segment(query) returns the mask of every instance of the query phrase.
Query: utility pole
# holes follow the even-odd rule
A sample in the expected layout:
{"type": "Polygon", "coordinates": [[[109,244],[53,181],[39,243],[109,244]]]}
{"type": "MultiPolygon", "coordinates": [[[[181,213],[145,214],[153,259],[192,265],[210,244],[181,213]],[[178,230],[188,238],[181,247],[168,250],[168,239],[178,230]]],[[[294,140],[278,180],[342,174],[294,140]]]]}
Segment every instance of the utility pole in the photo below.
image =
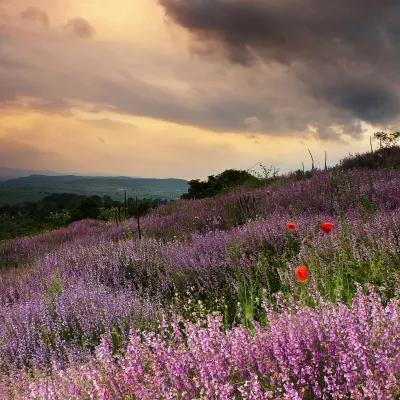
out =
{"type": "Polygon", "coordinates": [[[140,215],[138,203],[138,199],[137,196],[135,201],[136,205],[136,217],[137,221],[138,237],[140,241],[142,237],[141,232],[140,219],[140,215]]]}
{"type": "Polygon", "coordinates": [[[126,220],[128,216],[127,215],[127,190],[128,189],[124,188],[124,210],[125,220],[126,220]]]}

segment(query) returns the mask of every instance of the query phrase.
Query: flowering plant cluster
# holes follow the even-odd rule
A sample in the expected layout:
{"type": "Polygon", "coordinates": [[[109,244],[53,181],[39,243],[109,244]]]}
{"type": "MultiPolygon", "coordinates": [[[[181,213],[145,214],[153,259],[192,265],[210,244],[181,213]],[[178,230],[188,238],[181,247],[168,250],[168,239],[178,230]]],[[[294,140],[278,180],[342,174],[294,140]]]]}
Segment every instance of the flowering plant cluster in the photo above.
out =
{"type": "MultiPolygon", "coordinates": [[[[309,278],[309,270],[307,266],[305,265],[301,265],[296,268],[296,277],[298,282],[300,283],[304,283],[308,282],[309,278]]],[[[325,222],[320,225],[321,230],[327,234],[329,234],[332,232],[334,225],[332,222],[325,222]]],[[[297,224],[291,221],[287,223],[287,229],[291,232],[296,232],[297,230],[297,224]]]]}
{"type": "Polygon", "coordinates": [[[310,294],[319,293],[328,299],[350,302],[357,283],[373,283],[382,290],[385,297],[391,298],[400,286],[398,270],[400,251],[400,211],[380,212],[366,219],[361,215],[348,215],[345,221],[335,221],[335,234],[328,235],[317,228],[327,218],[322,215],[296,217],[297,231],[287,234],[284,226],[287,216],[275,214],[264,220],[250,223],[227,232],[214,232],[204,235],[194,235],[190,241],[174,241],[167,244],[150,238],[139,241],[130,239],[117,242],[79,243],[67,243],[30,265],[3,272],[0,282],[0,306],[2,321],[0,328],[0,368],[5,369],[34,365],[41,367],[49,364],[53,359],[63,363],[70,358],[87,359],[88,352],[98,344],[102,334],[118,330],[121,341],[125,342],[130,327],[153,324],[163,305],[168,304],[177,291],[184,295],[189,288],[195,288],[189,298],[193,304],[197,302],[196,293],[209,304],[209,311],[215,311],[214,298],[223,299],[217,311],[227,312],[227,325],[238,320],[236,313],[248,313],[248,322],[262,312],[261,302],[274,292],[281,291],[295,295],[300,286],[303,301],[310,294]]]}
{"type": "Polygon", "coordinates": [[[172,325],[162,324],[160,334],[132,331],[126,351],[123,355],[113,356],[111,339],[106,336],[96,351],[96,357],[91,363],[72,367],[66,371],[58,370],[49,378],[39,378],[34,384],[22,377],[15,391],[17,399],[121,399],[155,400],[162,399],[219,399],[223,400],[248,399],[288,399],[299,400],[307,398],[336,399],[396,399],[400,394],[400,310],[398,301],[392,301],[384,307],[374,291],[368,296],[359,291],[350,308],[342,304],[333,305],[321,302],[318,308],[283,308],[278,312],[267,309],[269,323],[267,329],[257,325],[254,334],[242,326],[226,331],[221,330],[220,317],[209,317],[207,324],[191,324],[176,320],[172,325]]]}
{"type": "MultiPolygon", "coordinates": [[[[351,212],[386,211],[395,210],[400,207],[400,176],[396,170],[379,170],[321,171],[315,172],[311,179],[298,181],[292,177],[282,177],[266,188],[254,190],[239,189],[218,198],[195,200],[181,200],[158,208],[142,220],[142,230],[145,237],[167,240],[190,237],[194,233],[206,234],[213,231],[227,230],[254,220],[262,220],[273,214],[311,215],[315,214],[336,215],[351,212]],[[243,207],[243,203],[251,199],[251,207],[243,207]]],[[[79,221],[69,227],[31,238],[21,238],[0,244],[0,265],[17,266],[41,257],[62,244],[77,243],[92,244],[101,241],[116,241],[138,237],[136,221],[130,221],[120,224],[106,224],[95,221],[79,221]]]]}

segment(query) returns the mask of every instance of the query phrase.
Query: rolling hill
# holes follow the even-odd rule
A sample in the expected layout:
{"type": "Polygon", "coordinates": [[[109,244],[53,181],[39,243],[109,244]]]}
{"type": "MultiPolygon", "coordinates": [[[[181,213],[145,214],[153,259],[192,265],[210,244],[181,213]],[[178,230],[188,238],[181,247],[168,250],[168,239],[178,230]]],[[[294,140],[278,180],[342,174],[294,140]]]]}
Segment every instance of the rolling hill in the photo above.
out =
{"type": "Polygon", "coordinates": [[[61,175],[61,174],[53,171],[45,170],[27,170],[23,169],[11,168],[3,166],[0,166],[0,182],[18,178],[25,177],[32,175],[39,175],[37,174],[44,175],[61,175]]]}
{"type": "Polygon", "coordinates": [[[188,187],[186,181],[182,179],[172,179],[135,178],[127,177],[81,176],[70,175],[60,176],[38,175],[31,175],[26,177],[22,177],[15,179],[10,179],[0,183],[0,204],[13,204],[30,200],[37,200],[51,193],[72,193],[84,195],[97,195],[102,196],[107,195],[115,199],[122,199],[124,194],[124,188],[126,188],[128,197],[134,197],[163,198],[170,199],[179,198],[181,194],[186,192],[188,187]]]}

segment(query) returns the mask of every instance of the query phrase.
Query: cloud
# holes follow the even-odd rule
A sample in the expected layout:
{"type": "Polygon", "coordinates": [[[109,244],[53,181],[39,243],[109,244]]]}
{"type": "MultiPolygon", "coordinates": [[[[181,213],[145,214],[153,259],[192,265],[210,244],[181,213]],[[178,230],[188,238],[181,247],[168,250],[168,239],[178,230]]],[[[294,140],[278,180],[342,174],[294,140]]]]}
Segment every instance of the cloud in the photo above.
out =
{"type": "Polygon", "coordinates": [[[159,0],[160,4],[164,7],[169,17],[195,34],[200,40],[217,41],[227,49],[234,60],[245,62],[253,61],[258,55],[268,60],[290,64],[297,61],[331,62],[338,55],[343,59],[369,59],[373,52],[389,54],[385,50],[398,41],[400,33],[395,16],[400,10],[400,6],[397,0],[370,0],[367,5],[364,0],[337,0],[321,7],[319,0],[201,0],[159,0]]]}
{"type": "Polygon", "coordinates": [[[33,7],[29,7],[23,11],[20,15],[23,20],[31,22],[37,23],[43,27],[48,27],[49,25],[49,18],[47,13],[41,9],[37,7],[31,6],[33,7]]]}
{"type": "Polygon", "coordinates": [[[359,81],[354,77],[351,81],[347,82],[343,81],[338,81],[333,84],[327,82],[321,90],[320,95],[334,105],[345,110],[351,110],[355,117],[368,122],[377,124],[390,122],[399,112],[400,106],[398,92],[394,86],[381,81],[369,81],[365,80],[359,81]]]}
{"type": "MultiPolygon", "coordinates": [[[[260,64],[245,67],[233,65],[222,66],[214,61],[194,60],[190,57],[156,56],[146,51],[133,51],[130,47],[91,41],[70,42],[51,31],[36,33],[37,37],[27,46],[26,32],[16,32],[0,45],[0,103],[16,102],[35,109],[65,112],[81,103],[102,110],[110,110],[126,114],[151,117],[216,131],[229,132],[255,131],[272,135],[290,136],[307,134],[309,125],[322,127],[333,123],[351,126],[355,122],[351,115],[344,117],[334,113],[313,96],[307,96],[301,83],[293,75],[279,68],[272,69],[260,64]],[[132,59],[139,60],[143,67],[138,66],[132,59]]],[[[328,138],[321,134],[320,138],[328,138]]]]}
{"type": "Polygon", "coordinates": [[[77,37],[84,38],[88,38],[93,36],[95,32],[94,28],[90,24],[87,20],[81,17],[77,17],[70,19],[64,27],[64,28],[67,33],[77,37]]]}
{"type": "Polygon", "coordinates": [[[322,6],[319,0],[159,0],[169,18],[189,31],[195,40],[209,46],[209,51],[225,55],[232,63],[250,67],[259,62],[281,65],[305,84],[309,94],[340,114],[335,118],[348,120],[357,119],[372,123],[388,123],[399,116],[400,54],[398,50],[400,43],[400,30],[397,17],[400,13],[400,3],[396,0],[339,0],[327,2],[322,6]]]}
{"type": "Polygon", "coordinates": [[[87,107],[124,114],[149,117],[219,132],[263,133],[272,136],[309,137],[310,133],[322,140],[340,140],[344,134],[360,139],[365,122],[381,126],[398,121],[399,78],[396,67],[400,68],[397,39],[400,33],[395,20],[395,4],[386,0],[369,2],[362,7],[361,0],[349,0],[347,9],[343,0],[331,2],[322,9],[315,0],[159,0],[172,23],[164,23],[163,13],[155,15],[154,10],[142,18],[157,29],[157,38],[152,38],[152,47],[146,34],[110,40],[106,26],[86,9],[71,9],[74,15],[87,15],[102,34],[94,40],[76,40],[76,36],[86,38],[94,35],[94,30],[85,19],[75,18],[65,23],[67,14],[50,6],[55,2],[40,3],[52,17],[52,29],[34,29],[18,17],[18,21],[0,26],[0,106],[11,103],[23,107],[67,114],[74,108],[87,107]],[[194,55],[188,49],[188,31],[197,50],[201,47],[202,53],[194,55]]]}
{"type": "Polygon", "coordinates": [[[259,132],[263,130],[263,122],[257,117],[248,117],[243,120],[244,124],[248,131],[255,132],[259,132]]]}

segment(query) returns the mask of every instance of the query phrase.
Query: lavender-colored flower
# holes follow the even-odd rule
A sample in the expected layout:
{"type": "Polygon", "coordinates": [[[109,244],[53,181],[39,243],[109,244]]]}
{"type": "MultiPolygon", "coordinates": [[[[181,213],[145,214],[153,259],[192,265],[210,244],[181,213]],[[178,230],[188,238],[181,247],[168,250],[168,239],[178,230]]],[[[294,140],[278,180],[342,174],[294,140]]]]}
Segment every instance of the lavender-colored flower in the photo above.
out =
{"type": "MultiPolygon", "coordinates": [[[[400,374],[398,350],[400,346],[400,310],[398,301],[393,301],[384,307],[374,291],[368,296],[359,291],[351,308],[341,304],[335,305],[324,303],[315,309],[303,308],[296,312],[289,308],[283,309],[278,313],[268,310],[268,328],[258,327],[254,335],[241,326],[224,332],[220,329],[220,318],[209,318],[206,326],[185,323],[185,335],[178,334],[169,339],[164,330],[158,334],[131,332],[128,348],[123,356],[114,358],[111,352],[111,342],[105,337],[96,352],[96,359],[85,365],[71,368],[66,371],[56,371],[51,378],[41,378],[30,384],[29,389],[20,398],[44,399],[69,398],[121,399],[131,398],[147,400],[166,399],[235,399],[239,397],[247,399],[302,399],[307,397],[316,399],[341,398],[364,399],[396,399],[400,394],[400,374]]],[[[171,327],[172,331],[181,329],[173,323],[171,327]]]]}

